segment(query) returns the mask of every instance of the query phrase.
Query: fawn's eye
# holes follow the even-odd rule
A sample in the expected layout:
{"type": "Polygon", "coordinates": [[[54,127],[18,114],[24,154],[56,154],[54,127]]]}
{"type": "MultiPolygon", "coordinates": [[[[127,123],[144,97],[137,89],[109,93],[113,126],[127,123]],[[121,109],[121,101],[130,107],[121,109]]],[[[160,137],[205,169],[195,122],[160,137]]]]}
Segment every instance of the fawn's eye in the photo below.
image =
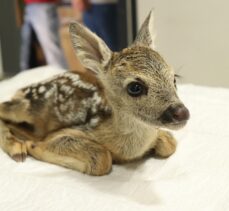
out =
{"type": "Polygon", "coordinates": [[[142,96],[140,95],[146,94],[146,87],[142,84],[138,82],[132,82],[128,84],[127,87],[127,91],[130,96],[135,97],[142,96]]]}

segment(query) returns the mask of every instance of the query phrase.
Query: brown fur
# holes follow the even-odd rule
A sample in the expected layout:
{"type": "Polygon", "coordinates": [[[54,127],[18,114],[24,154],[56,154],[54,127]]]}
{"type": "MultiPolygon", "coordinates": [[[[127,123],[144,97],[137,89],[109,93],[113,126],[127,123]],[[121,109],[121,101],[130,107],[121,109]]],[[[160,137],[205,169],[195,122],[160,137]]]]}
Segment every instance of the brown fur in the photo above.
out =
{"type": "Polygon", "coordinates": [[[103,175],[109,173],[112,167],[112,162],[122,163],[141,158],[148,152],[154,149],[156,156],[167,157],[174,153],[176,148],[176,141],[170,133],[158,128],[162,127],[174,129],[184,126],[186,122],[165,123],[161,120],[161,116],[169,106],[183,105],[177,96],[174,81],[174,72],[157,52],[152,49],[153,43],[150,23],[152,23],[152,15],[148,16],[136,40],[132,46],[120,52],[113,53],[100,38],[78,23],[71,24],[70,31],[77,56],[84,66],[96,74],[89,72],[79,74],[68,72],[61,74],[50,79],[24,88],[18,91],[11,101],[0,104],[0,147],[17,161],[24,161],[27,154],[41,160],[63,166],[92,175],[103,175]],[[139,97],[131,97],[127,92],[128,83],[137,81],[142,82],[147,90],[145,94],[139,97]]]}

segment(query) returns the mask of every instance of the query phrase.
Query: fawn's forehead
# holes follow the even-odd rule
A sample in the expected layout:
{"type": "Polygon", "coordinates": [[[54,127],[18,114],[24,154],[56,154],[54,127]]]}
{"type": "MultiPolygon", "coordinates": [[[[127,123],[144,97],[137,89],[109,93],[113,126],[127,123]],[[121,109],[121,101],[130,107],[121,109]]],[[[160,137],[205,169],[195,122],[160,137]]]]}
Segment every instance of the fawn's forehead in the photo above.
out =
{"type": "Polygon", "coordinates": [[[133,47],[127,48],[120,52],[113,55],[112,62],[112,64],[117,70],[122,69],[122,71],[139,73],[140,74],[147,74],[151,75],[151,74],[156,72],[159,73],[164,69],[168,69],[168,65],[160,55],[160,54],[148,47],[140,46],[135,46],[133,47]]]}

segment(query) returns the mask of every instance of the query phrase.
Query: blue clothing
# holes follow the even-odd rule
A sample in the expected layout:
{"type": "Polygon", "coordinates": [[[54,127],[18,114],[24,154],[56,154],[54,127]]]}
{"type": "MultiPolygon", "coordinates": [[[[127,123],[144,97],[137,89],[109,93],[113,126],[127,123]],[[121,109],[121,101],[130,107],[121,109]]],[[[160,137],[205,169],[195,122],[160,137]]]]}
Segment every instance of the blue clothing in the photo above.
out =
{"type": "Polygon", "coordinates": [[[30,68],[29,62],[30,60],[30,53],[32,38],[32,32],[34,31],[39,42],[41,46],[45,56],[47,64],[57,66],[66,69],[67,65],[62,48],[61,47],[59,33],[59,23],[56,5],[53,3],[35,3],[26,5],[25,11],[24,22],[21,33],[22,37],[21,53],[20,64],[21,70],[25,70],[30,68]]]}
{"type": "Polygon", "coordinates": [[[106,44],[110,47],[111,50],[116,51],[118,50],[117,31],[117,4],[92,4],[89,10],[85,11],[83,15],[83,21],[86,26],[104,40],[106,44]]]}

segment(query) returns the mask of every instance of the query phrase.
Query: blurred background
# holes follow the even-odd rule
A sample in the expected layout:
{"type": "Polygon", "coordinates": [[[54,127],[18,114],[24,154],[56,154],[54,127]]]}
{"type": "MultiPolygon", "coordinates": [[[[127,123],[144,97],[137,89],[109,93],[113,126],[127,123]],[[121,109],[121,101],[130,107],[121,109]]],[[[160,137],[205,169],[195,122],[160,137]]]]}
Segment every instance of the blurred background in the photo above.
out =
{"type": "MultiPolygon", "coordinates": [[[[56,7],[59,23],[58,27],[59,37],[57,43],[67,64],[63,63],[59,65],[65,66],[69,69],[83,71],[83,69],[74,55],[69,38],[68,29],[68,24],[72,19],[82,22],[87,25],[104,39],[109,39],[105,42],[114,50],[119,50],[129,45],[133,41],[137,31],[147,15],[153,7],[155,15],[156,48],[174,68],[177,74],[182,75],[181,82],[202,85],[224,87],[229,87],[229,24],[228,1],[224,0],[215,1],[211,0],[204,0],[200,1],[196,0],[189,1],[175,0],[112,0],[108,1],[100,0],[89,1],[89,5],[82,5],[76,0],[60,0],[56,3],[56,7]],[[100,31],[95,27],[106,27],[111,31],[107,35],[100,31]],[[109,9],[105,6],[101,11],[101,4],[106,4],[115,6],[115,11],[109,9]],[[114,40],[108,40],[113,36],[114,40]],[[100,16],[101,14],[109,16],[100,16]]],[[[22,49],[22,29],[25,24],[25,10],[29,13],[28,6],[29,0],[19,0],[1,0],[0,7],[0,75],[7,77],[15,74],[22,70],[22,54],[27,55],[29,68],[32,68],[50,63],[48,55],[45,51],[48,45],[45,48],[41,41],[40,37],[47,37],[37,34],[33,29],[28,40],[25,35],[24,42],[26,47],[29,41],[29,57],[22,49]]],[[[35,24],[41,20],[38,15],[35,20],[35,24]]]]}

